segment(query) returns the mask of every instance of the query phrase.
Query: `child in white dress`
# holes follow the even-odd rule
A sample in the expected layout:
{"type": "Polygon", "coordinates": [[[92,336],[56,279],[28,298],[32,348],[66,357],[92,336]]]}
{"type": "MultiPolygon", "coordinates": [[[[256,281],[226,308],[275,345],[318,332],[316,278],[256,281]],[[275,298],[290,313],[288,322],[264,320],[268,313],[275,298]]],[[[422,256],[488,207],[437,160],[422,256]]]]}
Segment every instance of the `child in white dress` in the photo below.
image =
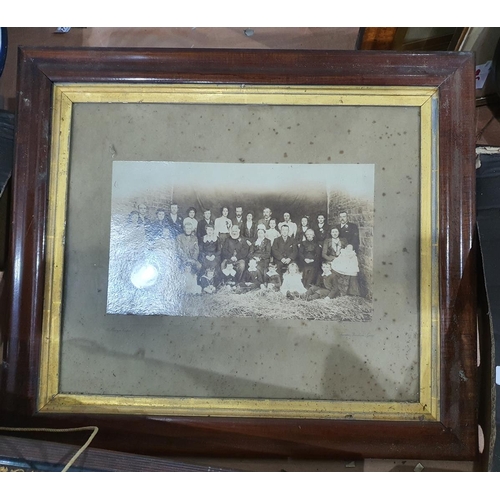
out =
{"type": "Polygon", "coordinates": [[[349,244],[345,248],[341,249],[340,254],[336,259],[331,262],[331,268],[338,273],[349,276],[357,276],[359,272],[359,267],[358,260],[356,254],[353,249],[353,246],[349,244]]]}
{"type": "Polygon", "coordinates": [[[299,297],[307,291],[302,282],[302,274],[299,269],[296,263],[293,262],[289,264],[288,269],[283,275],[283,282],[280,291],[281,293],[289,298],[299,297]]]}
{"type": "Polygon", "coordinates": [[[351,244],[348,244],[345,248],[341,249],[340,254],[336,259],[331,262],[331,268],[339,277],[339,287],[341,295],[360,295],[358,276],[360,270],[357,256],[351,244]]]}

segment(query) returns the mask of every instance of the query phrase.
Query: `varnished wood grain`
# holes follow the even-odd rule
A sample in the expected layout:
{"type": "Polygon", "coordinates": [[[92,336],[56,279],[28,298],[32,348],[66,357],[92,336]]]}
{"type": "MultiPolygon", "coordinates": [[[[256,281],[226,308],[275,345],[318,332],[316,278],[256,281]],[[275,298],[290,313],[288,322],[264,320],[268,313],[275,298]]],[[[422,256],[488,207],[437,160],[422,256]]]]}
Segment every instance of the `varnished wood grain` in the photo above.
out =
{"type": "Polygon", "coordinates": [[[326,50],[354,50],[359,28],[354,27],[334,28],[309,28],[305,27],[285,28],[272,27],[266,28],[253,28],[253,36],[245,35],[245,27],[176,27],[150,27],[146,28],[130,27],[99,27],[73,28],[66,34],[55,33],[55,28],[45,27],[8,27],[9,47],[5,69],[0,82],[0,101],[3,97],[3,108],[15,112],[16,71],[17,65],[17,47],[41,45],[48,47],[138,47],[203,48],[303,49],[326,50]]]}
{"type": "Polygon", "coordinates": [[[474,63],[472,55],[455,53],[427,54],[406,54],[379,52],[176,50],[91,49],[85,50],[27,49],[20,54],[18,127],[14,178],[13,227],[6,284],[7,290],[4,359],[0,380],[3,420],[21,425],[58,426],[98,425],[101,430],[96,439],[96,446],[153,455],[194,455],[264,457],[420,458],[462,460],[473,460],[477,453],[477,379],[476,369],[475,256],[471,250],[474,218],[474,63]],[[380,422],[231,418],[158,418],[119,416],[34,416],[39,360],[44,270],[44,247],[50,130],[51,87],[53,82],[164,83],[203,82],[330,85],[423,85],[439,87],[440,212],[439,216],[442,371],[441,422],[380,422]]]}

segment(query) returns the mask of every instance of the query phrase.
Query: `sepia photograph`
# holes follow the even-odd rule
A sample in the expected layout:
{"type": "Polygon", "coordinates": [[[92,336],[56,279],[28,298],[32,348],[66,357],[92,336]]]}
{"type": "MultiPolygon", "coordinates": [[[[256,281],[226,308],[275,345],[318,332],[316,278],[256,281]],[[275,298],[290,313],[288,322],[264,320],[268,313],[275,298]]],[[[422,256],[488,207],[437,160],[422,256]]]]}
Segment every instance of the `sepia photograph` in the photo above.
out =
{"type": "Polygon", "coordinates": [[[107,314],[213,317],[243,317],[335,321],[368,321],[372,319],[374,187],[374,164],[252,164],[115,161],[113,165],[107,314]]]}

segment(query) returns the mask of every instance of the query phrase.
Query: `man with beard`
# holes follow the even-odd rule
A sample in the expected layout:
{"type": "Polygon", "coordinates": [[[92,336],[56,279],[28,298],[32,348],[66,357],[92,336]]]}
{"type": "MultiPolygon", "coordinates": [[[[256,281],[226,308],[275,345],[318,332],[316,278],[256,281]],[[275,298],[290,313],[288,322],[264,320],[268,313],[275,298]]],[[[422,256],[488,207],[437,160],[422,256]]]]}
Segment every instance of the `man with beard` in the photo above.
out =
{"type": "Polygon", "coordinates": [[[263,211],[263,218],[259,219],[257,223],[257,227],[261,224],[263,224],[264,225],[266,230],[269,229],[269,222],[271,219],[272,212],[270,208],[266,207],[265,207],[263,211]]]}
{"type": "Polygon", "coordinates": [[[339,212],[339,222],[340,222],[338,226],[340,238],[346,239],[347,243],[352,245],[355,252],[358,253],[360,243],[359,234],[359,230],[358,225],[354,223],[348,222],[348,217],[346,211],[339,212]]]}
{"type": "Polygon", "coordinates": [[[243,233],[243,227],[245,223],[245,221],[243,217],[243,207],[239,206],[235,208],[235,216],[232,220],[232,225],[234,226],[235,225],[239,227],[241,236],[243,233]]]}
{"type": "Polygon", "coordinates": [[[231,229],[229,238],[226,239],[222,245],[221,257],[222,261],[221,267],[223,274],[227,266],[231,265],[236,274],[234,276],[234,281],[237,285],[240,282],[246,267],[246,261],[249,251],[249,247],[245,239],[240,236],[240,231],[238,226],[233,226],[231,229]]]}

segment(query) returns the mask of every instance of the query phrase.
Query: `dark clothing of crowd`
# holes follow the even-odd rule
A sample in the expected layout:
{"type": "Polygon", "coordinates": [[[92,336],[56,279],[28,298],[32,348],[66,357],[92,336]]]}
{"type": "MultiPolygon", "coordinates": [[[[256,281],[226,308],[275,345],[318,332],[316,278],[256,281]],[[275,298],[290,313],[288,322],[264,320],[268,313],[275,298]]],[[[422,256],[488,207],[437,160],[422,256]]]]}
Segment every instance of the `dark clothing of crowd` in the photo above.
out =
{"type": "MultiPolygon", "coordinates": [[[[239,228],[236,238],[234,233],[224,234],[224,238],[215,236],[207,237],[207,226],[214,227],[214,218],[194,220],[197,224],[189,235],[184,229],[183,219],[176,214],[164,214],[163,219],[158,217],[154,221],[143,215],[137,218],[136,226],[144,227],[144,234],[148,244],[153,245],[162,239],[174,241],[180,268],[187,269],[197,276],[197,280],[202,289],[211,293],[225,283],[238,288],[240,293],[266,287],[279,290],[285,273],[292,262],[297,264],[302,275],[302,282],[307,291],[307,300],[327,297],[332,298],[339,294],[339,286],[334,280],[338,273],[322,274],[322,263],[331,263],[340,256],[342,250],[350,244],[356,255],[360,246],[359,229],[356,224],[348,222],[332,226],[325,222],[312,227],[297,225],[293,236],[281,234],[272,241],[266,237],[257,239],[259,224],[269,230],[271,220],[265,217],[250,225],[244,217],[230,219],[233,225],[239,228]],[[338,228],[338,237],[334,239],[331,233],[333,228],[338,228]],[[315,232],[313,239],[308,238],[308,228],[315,232]],[[250,269],[249,262],[253,260],[257,264],[250,269]]],[[[285,226],[287,222],[280,222],[280,227],[285,226]]]]}

